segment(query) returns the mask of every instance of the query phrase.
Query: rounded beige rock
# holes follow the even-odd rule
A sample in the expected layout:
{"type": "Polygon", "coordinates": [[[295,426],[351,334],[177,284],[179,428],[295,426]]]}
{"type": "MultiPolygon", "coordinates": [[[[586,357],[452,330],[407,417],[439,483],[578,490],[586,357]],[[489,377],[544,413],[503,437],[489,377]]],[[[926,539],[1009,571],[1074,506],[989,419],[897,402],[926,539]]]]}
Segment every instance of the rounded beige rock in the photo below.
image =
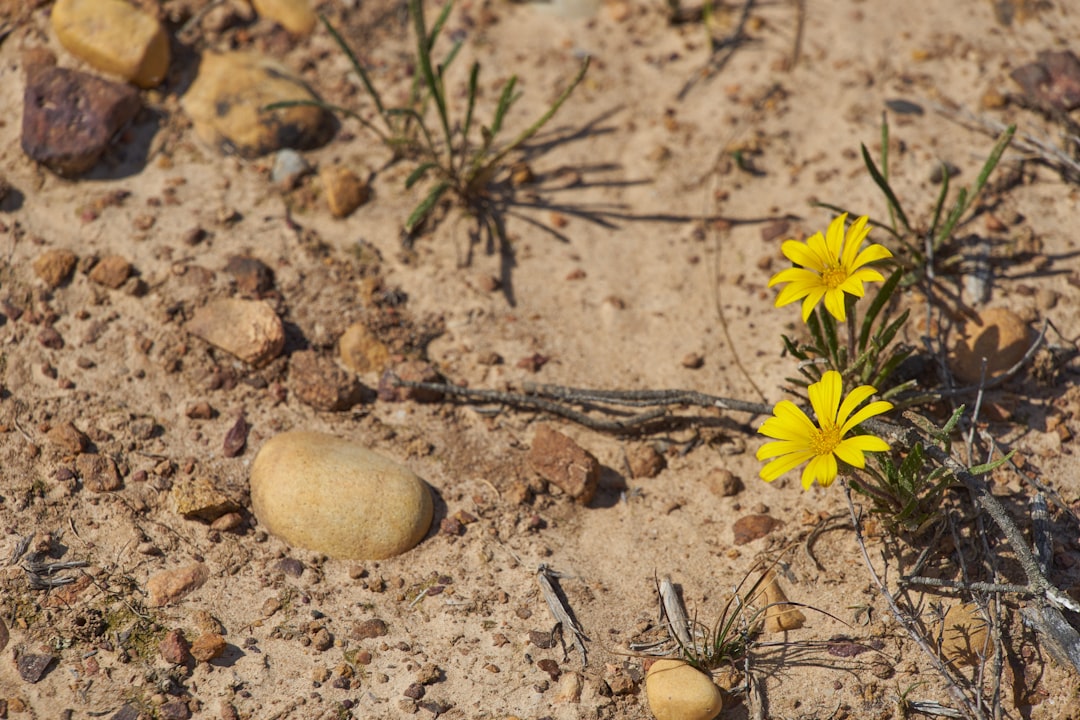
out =
{"type": "Polygon", "coordinates": [[[657,720],[712,720],[721,712],[723,705],[722,693],[709,676],[692,667],[682,660],[662,659],[656,661],[648,670],[646,678],[646,693],[650,709],[657,720]]]}
{"type": "Polygon", "coordinates": [[[961,382],[972,385],[979,383],[983,375],[983,359],[986,361],[985,379],[989,380],[1009,369],[1023,358],[1031,343],[1031,329],[1018,314],[1008,309],[999,307],[982,310],[977,317],[967,320],[948,360],[950,368],[961,382]]]}
{"type": "Polygon", "coordinates": [[[304,431],[293,431],[277,435],[264,444],[252,465],[250,482],[253,512],[267,530],[290,544],[340,559],[361,560],[378,560],[398,555],[412,548],[424,537],[432,521],[433,503],[430,490],[424,481],[406,468],[357,444],[327,434],[304,431]]]}

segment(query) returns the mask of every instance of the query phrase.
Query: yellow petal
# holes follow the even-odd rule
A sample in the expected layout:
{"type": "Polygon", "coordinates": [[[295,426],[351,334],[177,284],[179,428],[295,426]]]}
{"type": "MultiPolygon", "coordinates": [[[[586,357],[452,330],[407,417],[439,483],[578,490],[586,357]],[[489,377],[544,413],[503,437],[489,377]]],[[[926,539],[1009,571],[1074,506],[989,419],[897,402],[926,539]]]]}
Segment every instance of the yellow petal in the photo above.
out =
{"type": "Polygon", "coordinates": [[[817,233],[804,243],[793,240],[785,241],[782,245],[782,253],[795,264],[804,268],[820,272],[825,268],[824,258],[819,254],[813,252],[810,242],[816,238],[821,239],[821,234],[817,233]]]}
{"type": "Polygon", "coordinates": [[[782,455],[805,451],[809,451],[808,443],[797,440],[777,440],[779,441],[765,443],[757,452],[756,456],[758,460],[764,460],[773,458],[782,455]]]}
{"type": "Polygon", "coordinates": [[[820,274],[813,271],[798,267],[783,270],[775,274],[769,281],[768,287],[773,287],[778,284],[785,283],[815,282],[820,283],[820,274]]]}
{"type": "Polygon", "coordinates": [[[871,435],[857,435],[843,440],[839,445],[844,445],[848,448],[856,449],[862,452],[886,452],[890,450],[889,444],[877,436],[871,435]]]}
{"type": "Polygon", "coordinates": [[[871,229],[867,226],[868,216],[862,216],[853,221],[847,232],[846,242],[843,253],[842,263],[845,268],[851,268],[853,262],[855,261],[858,250],[869,233],[871,229]]]}
{"type": "Polygon", "coordinates": [[[836,420],[836,423],[843,426],[848,418],[859,405],[871,396],[876,393],[876,389],[868,385],[862,385],[852,390],[844,400],[840,407],[836,420]]]}
{"type": "Polygon", "coordinates": [[[823,374],[819,382],[812,384],[808,387],[808,395],[819,424],[824,423],[835,423],[836,418],[842,392],[842,381],[840,373],[834,370],[830,370],[823,374]]]}
{"type": "Polygon", "coordinates": [[[835,253],[831,253],[827,240],[819,231],[807,239],[806,245],[809,250],[815,257],[816,265],[813,269],[822,272],[828,267],[835,266],[838,261],[838,257],[835,253]]]}
{"type": "Polygon", "coordinates": [[[865,457],[862,450],[858,447],[858,443],[852,443],[846,440],[839,443],[833,450],[834,454],[841,460],[849,465],[860,469],[865,467],[865,457]]]}
{"type": "Polygon", "coordinates": [[[819,286],[811,290],[803,301],[802,310],[802,319],[805,324],[814,308],[825,294],[827,289],[823,286],[819,286]]]}
{"type": "Polygon", "coordinates": [[[851,275],[842,283],[837,288],[837,290],[862,298],[865,293],[863,285],[864,279],[856,275],[851,275]]]}
{"type": "Polygon", "coordinates": [[[760,477],[767,482],[771,482],[798,466],[814,457],[813,452],[807,451],[803,453],[793,453],[773,460],[764,466],[760,472],[760,477]]]}
{"type": "Polygon", "coordinates": [[[841,428],[841,437],[855,427],[866,420],[877,415],[887,412],[893,408],[892,402],[884,401],[876,401],[869,404],[856,412],[844,422],[841,428]]]}
{"type": "Polygon", "coordinates": [[[851,271],[869,263],[893,257],[893,254],[887,248],[882,245],[874,243],[861,251],[850,265],[846,265],[851,271]]]}
{"type": "Polygon", "coordinates": [[[847,216],[847,213],[843,213],[835,218],[830,224],[826,233],[826,243],[830,259],[839,262],[841,258],[844,240],[844,228],[847,216]]]}
{"type": "Polygon", "coordinates": [[[829,289],[824,294],[824,303],[826,308],[839,322],[846,322],[846,310],[843,291],[829,289]]]}

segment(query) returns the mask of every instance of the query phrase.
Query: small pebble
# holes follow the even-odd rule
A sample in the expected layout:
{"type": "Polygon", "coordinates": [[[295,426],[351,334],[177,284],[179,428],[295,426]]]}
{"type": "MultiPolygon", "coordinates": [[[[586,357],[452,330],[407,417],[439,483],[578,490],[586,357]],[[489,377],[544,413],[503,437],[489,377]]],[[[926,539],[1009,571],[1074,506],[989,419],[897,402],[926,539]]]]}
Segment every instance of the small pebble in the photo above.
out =
{"type": "Polygon", "coordinates": [[[730,497],[738,494],[744,487],[742,481],[730,471],[725,468],[714,468],[706,475],[705,482],[709,490],[715,494],[722,497],[730,497]]]}
{"type": "Polygon", "coordinates": [[[170,570],[162,571],[150,577],[147,583],[147,590],[149,594],[149,605],[153,607],[161,607],[178,601],[204,584],[209,579],[209,569],[202,563],[198,562],[170,570]]]}
{"type": "Polygon", "coordinates": [[[219,657],[224,653],[227,644],[224,638],[218,633],[204,633],[195,640],[191,647],[191,654],[198,662],[208,662],[219,657]]]}
{"type": "Polygon", "coordinates": [[[533,470],[545,480],[557,486],[579,503],[584,505],[591,501],[598,486],[600,471],[600,464],[594,456],[582,448],[573,439],[546,425],[541,425],[535,435],[528,456],[528,461],[533,470]]]}
{"type": "Polygon", "coordinates": [[[742,545],[768,535],[784,523],[768,515],[762,514],[752,514],[740,518],[733,523],[734,545],[742,545]]]}

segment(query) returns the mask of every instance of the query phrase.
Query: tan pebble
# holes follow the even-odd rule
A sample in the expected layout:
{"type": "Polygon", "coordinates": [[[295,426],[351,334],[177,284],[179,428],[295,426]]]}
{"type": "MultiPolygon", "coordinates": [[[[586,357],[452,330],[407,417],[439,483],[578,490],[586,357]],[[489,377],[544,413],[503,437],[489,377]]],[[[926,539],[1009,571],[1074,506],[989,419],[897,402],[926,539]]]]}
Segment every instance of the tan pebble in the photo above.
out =
{"type": "Polygon", "coordinates": [[[191,117],[197,137],[227,153],[235,153],[248,158],[256,157],[281,149],[287,139],[294,148],[316,147],[328,138],[328,114],[320,108],[312,106],[296,106],[267,112],[261,109],[272,103],[294,101],[311,101],[316,99],[304,82],[282,64],[268,57],[246,52],[213,53],[208,51],[201,59],[197,76],[181,101],[185,112],[191,117]]]}
{"type": "Polygon", "coordinates": [[[225,651],[227,644],[224,638],[219,633],[205,633],[192,642],[190,653],[198,662],[208,662],[221,656],[225,651]]]}
{"type": "Polygon", "coordinates": [[[1032,331],[1018,314],[1006,308],[990,308],[980,312],[977,318],[967,320],[948,360],[950,368],[961,382],[971,385],[978,384],[982,375],[982,361],[986,358],[986,379],[988,380],[1010,368],[1020,361],[1029,348],[1032,331]]]}
{"type": "Polygon", "coordinates": [[[327,204],[332,215],[337,218],[345,218],[370,198],[370,187],[350,169],[338,166],[324,168],[320,171],[319,176],[325,192],[327,204]]]}
{"type": "Polygon", "coordinates": [[[989,649],[987,644],[988,634],[987,625],[979,610],[978,606],[972,603],[951,606],[944,618],[944,628],[941,634],[941,652],[944,659],[948,662],[960,665],[974,666],[979,664],[981,657],[985,657],[989,649]]]}
{"type": "Polygon", "coordinates": [[[212,530],[223,532],[233,530],[241,526],[243,522],[243,518],[241,514],[237,512],[229,512],[222,515],[212,522],[210,526],[212,530]]]}
{"type": "Polygon", "coordinates": [[[739,493],[744,487],[742,481],[730,471],[725,468],[715,468],[706,475],[705,484],[712,493],[722,497],[730,497],[739,493]]]}
{"type": "Polygon", "coordinates": [[[65,283],[71,276],[75,269],[77,262],[77,256],[69,250],[63,249],[54,249],[45,252],[34,261],[33,267],[36,275],[51,288],[55,288],[65,283]]]}
{"type": "Polygon", "coordinates": [[[51,15],[51,23],[61,44],[71,53],[99,70],[118,75],[144,88],[156,87],[165,78],[170,62],[170,44],[164,28],[157,19],[122,0],[56,0],[51,15]]]}
{"type": "Polygon", "coordinates": [[[582,680],[580,674],[573,672],[568,672],[561,676],[555,688],[555,693],[552,701],[556,704],[575,704],[580,703],[582,688],[582,680]]]}
{"type": "Polygon", "coordinates": [[[272,20],[294,35],[308,35],[315,28],[317,17],[308,0],[252,0],[252,5],[259,16],[272,20]]]}
{"type": "Polygon", "coordinates": [[[805,615],[798,609],[789,605],[789,601],[773,571],[769,571],[765,577],[761,593],[764,597],[765,608],[765,632],[770,633],[778,633],[801,628],[805,622],[805,615]]]}
{"type": "Polygon", "coordinates": [[[73,455],[84,452],[89,442],[88,437],[69,422],[62,422],[53,426],[46,435],[49,442],[65,452],[73,455]]]}
{"type": "Polygon", "coordinates": [[[195,311],[194,315],[186,326],[188,332],[257,367],[265,366],[280,354],[284,346],[285,336],[283,324],[271,306],[264,301],[226,298],[213,301],[195,311]]]}
{"type": "Polygon", "coordinates": [[[681,660],[662,659],[653,663],[646,675],[646,693],[649,706],[656,720],[713,720],[723,708],[723,698],[720,690],[709,677],[681,660]]]}
{"type": "Polygon", "coordinates": [[[365,373],[372,372],[381,374],[390,363],[390,354],[389,350],[364,323],[357,322],[349,326],[338,341],[339,357],[344,365],[354,372],[359,373],[365,373]]]}
{"type": "Polygon", "coordinates": [[[211,522],[225,514],[234,512],[240,508],[239,504],[217,489],[212,481],[202,476],[188,480],[181,480],[175,483],[170,493],[175,512],[189,519],[196,519],[211,522]]]}
{"type": "Polygon", "coordinates": [[[103,258],[95,264],[89,275],[90,279],[96,283],[115,290],[123,286],[132,273],[132,266],[123,256],[111,255],[103,258]]]}
{"type": "Polygon", "coordinates": [[[633,478],[654,478],[666,467],[666,461],[663,455],[657,451],[655,447],[649,444],[635,446],[629,453],[629,464],[633,478]]]}
{"type": "Polygon", "coordinates": [[[147,585],[150,607],[161,607],[175,602],[202,586],[209,579],[209,570],[205,564],[197,562],[182,567],[160,572],[149,578],[147,585]]]}
{"type": "Polygon", "coordinates": [[[401,554],[416,545],[424,536],[431,524],[433,509],[431,493],[425,482],[406,468],[355,443],[322,433],[294,431],[276,435],[262,446],[251,468],[251,500],[255,515],[265,528],[290,544],[341,559],[376,560],[401,554]]]}

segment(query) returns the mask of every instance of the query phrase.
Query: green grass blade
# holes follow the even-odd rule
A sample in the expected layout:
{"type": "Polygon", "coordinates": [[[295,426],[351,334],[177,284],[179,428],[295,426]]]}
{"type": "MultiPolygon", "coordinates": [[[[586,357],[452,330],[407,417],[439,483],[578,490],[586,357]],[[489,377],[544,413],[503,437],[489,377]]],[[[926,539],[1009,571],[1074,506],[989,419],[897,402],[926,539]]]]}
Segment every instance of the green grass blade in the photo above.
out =
{"type": "Polygon", "coordinates": [[[1006,455],[996,460],[969,468],[969,473],[976,476],[990,472],[1008,462],[1016,452],[1014,448],[1006,455]]]}
{"type": "Polygon", "coordinates": [[[431,30],[427,38],[429,54],[433,47],[448,18],[453,6],[452,0],[444,5],[431,30]]]}
{"type": "Polygon", "coordinates": [[[501,130],[505,115],[516,98],[513,91],[516,86],[517,76],[513,74],[504,85],[494,114],[492,123],[489,131],[492,138],[498,135],[501,130]]]}
{"type": "Polygon", "coordinates": [[[468,85],[468,99],[466,112],[464,122],[462,128],[462,134],[463,142],[466,147],[462,153],[464,157],[467,148],[469,135],[471,128],[477,93],[478,77],[480,66],[478,62],[474,62],[470,74],[468,85]]]}
{"type": "Polygon", "coordinates": [[[427,128],[420,113],[411,108],[392,108],[387,111],[387,117],[396,117],[401,116],[410,118],[415,120],[423,135],[431,156],[437,158],[439,157],[438,147],[435,143],[427,128]]]}
{"type": "Polygon", "coordinates": [[[405,225],[406,232],[411,234],[415,228],[417,224],[427,216],[438,202],[442,196],[452,185],[449,181],[443,181],[436,185],[428,195],[417,205],[408,218],[405,225]]]}
{"type": "MultiPolygon", "coordinates": [[[[422,76],[430,97],[434,100],[447,143],[447,149],[449,153],[452,143],[452,135],[448,118],[445,97],[441,80],[435,73],[431,60],[431,48],[429,44],[434,41],[433,37],[429,40],[425,23],[422,0],[409,0],[408,7],[414,23],[414,31],[417,37],[418,59],[422,76]]],[[[444,9],[442,14],[448,13],[450,3],[444,9]]]]}
{"type": "Polygon", "coordinates": [[[989,177],[998,164],[1004,152],[1014,137],[1016,130],[1016,124],[1007,127],[993,147],[978,176],[969,197],[965,198],[965,203],[959,214],[953,219],[950,215],[951,223],[947,221],[938,237],[939,244],[946,238],[950,236],[959,217],[974,201],[988,181],[989,177]]]}
{"type": "Polygon", "coordinates": [[[485,162],[482,167],[475,168],[473,175],[482,175],[490,168],[497,164],[507,155],[532,137],[551,119],[581,82],[591,62],[591,58],[586,57],[573,80],[563,91],[557,99],[541,117],[528,128],[520,134],[508,145],[503,148],[494,156],[485,162]]]}
{"type": "Polygon", "coordinates": [[[910,233],[911,229],[910,224],[896,196],[887,180],[882,174],[874,163],[865,145],[860,143],[863,160],[872,178],[886,197],[888,203],[890,208],[890,214],[894,209],[903,226],[906,233],[910,233]]]}
{"type": "Polygon", "coordinates": [[[420,180],[432,169],[438,167],[437,163],[431,162],[424,162],[412,171],[405,181],[405,189],[411,189],[413,185],[420,180]]]}
{"type": "Polygon", "coordinates": [[[325,16],[320,14],[319,18],[335,42],[348,59],[374,103],[380,115],[385,115],[385,110],[380,95],[374,87],[369,77],[355,55],[341,36],[325,16]]]}
{"type": "Polygon", "coordinates": [[[942,185],[937,198],[934,208],[933,215],[928,234],[931,238],[937,238],[936,232],[945,200],[946,200],[950,183],[950,174],[947,164],[941,162],[942,176],[942,185]]]}

